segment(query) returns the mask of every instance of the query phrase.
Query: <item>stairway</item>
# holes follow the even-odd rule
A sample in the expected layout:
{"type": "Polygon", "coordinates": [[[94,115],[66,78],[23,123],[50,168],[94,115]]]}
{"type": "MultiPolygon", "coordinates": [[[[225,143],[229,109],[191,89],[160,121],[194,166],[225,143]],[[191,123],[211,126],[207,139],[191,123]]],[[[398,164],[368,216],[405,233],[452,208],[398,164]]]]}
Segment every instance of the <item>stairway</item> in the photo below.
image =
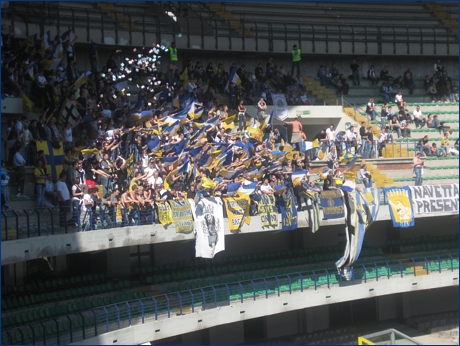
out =
{"type": "Polygon", "coordinates": [[[231,27],[234,28],[237,33],[242,36],[252,38],[254,37],[254,33],[247,29],[243,29],[241,23],[232,13],[227,11],[222,3],[213,2],[209,2],[205,4],[209,9],[217,14],[221,18],[228,22],[231,27]]]}
{"type": "Polygon", "coordinates": [[[386,174],[381,172],[374,164],[367,163],[363,159],[362,164],[366,163],[367,169],[370,173],[372,178],[373,181],[374,179],[375,187],[377,188],[388,187],[399,186],[399,184],[395,184],[393,178],[389,178],[386,174]]]}
{"type": "MultiPolygon", "coordinates": [[[[130,29],[130,25],[128,24],[130,20],[128,16],[126,16],[118,11],[115,6],[111,3],[103,2],[105,3],[97,3],[97,6],[102,10],[107,12],[108,16],[116,21],[123,29],[127,29],[128,30],[130,29]]],[[[140,30],[140,29],[136,24],[132,23],[131,24],[131,29],[140,30]]]]}
{"type": "Polygon", "coordinates": [[[315,96],[315,104],[333,105],[337,105],[337,96],[334,90],[330,89],[320,85],[320,82],[316,80],[312,77],[302,77],[302,83],[306,89],[307,94],[315,96]]]}
{"type": "Polygon", "coordinates": [[[459,24],[457,20],[451,18],[450,14],[443,8],[443,6],[438,3],[437,3],[431,2],[433,3],[427,3],[426,6],[429,10],[433,12],[433,13],[442,23],[450,28],[450,30],[456,34],[458,34],[458,26],[459,24]]]}

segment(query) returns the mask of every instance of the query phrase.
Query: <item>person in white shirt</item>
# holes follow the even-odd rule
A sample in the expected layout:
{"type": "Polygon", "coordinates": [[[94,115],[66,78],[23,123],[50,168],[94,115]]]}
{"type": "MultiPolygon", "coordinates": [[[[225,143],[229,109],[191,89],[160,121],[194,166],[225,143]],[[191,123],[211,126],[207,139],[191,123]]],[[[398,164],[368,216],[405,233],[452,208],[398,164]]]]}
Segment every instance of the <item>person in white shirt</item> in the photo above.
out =
{"type": "Polygon", "coordinates": [[[370,172],[367,171],[367,167],[366,164],[362,164],[358,174],[358,181],[364,182],[363,183],[366,188],[371,188],[372,186],[372,182],[373,182],[371,177],[370,172]]]}
{"type": "Polygon", "coordinates": [[[335,133],[334,126],[333,124],[330,124],[330,126],[326,131],[326,137],[327,141],[326,144],[326,148],[329,152],[330,151],[332,146],[335,146],[335,141],[336,137],[335,133]]]}
{"type": "Polygon", "coordinates": [[[26,162],[22,154],[23,150],[22,146],[21,146],[19,147],[18,147],[16,152],[13,158],[13,163],[17,176],[17,182],[18,186],[17,191],[17,197],[25,197],[23,194],[24,190],[25,176],[25,167],[26,162]]]}
{"type": "Polygon", "coordinates": [[[357,146],[356,135],[354,132],[354,127],[352,124],[349,129],[346,132],[346,154],[351,153],[351,147],[354,147],[355,149],[355,153],[357,152],[356,148],[357,146]]]}
{"type": "Polygon", "coordinates": [[[424,118],[421,109],[420,111],[420,106],[416,106],[416,108],[413,112],[413,119],[417,129],[420,125],[420,129],[424,127],[426,123],[426,119],[424,118]]]}
{"type": "Polygon", "coordinates": [[[196,87],[197,89],[197,85],[195,84],[195,80],[189,80],[188,85],[188,92],[191,93],[193,92],[196,87]]]}
{"type": "Polygon", "coordinates": [[[269,181],[267,178],[265,179],[264,179],[263,183],[260,187],[260,190],[262,194],[274,194],[275,190],[270,186],[269,181]]]}
{"type": "Polygon", "coordinates": [[[159,173],[158,171],[154,171],[153,175],[146,181],[152,186],[153,189],[156,186],[162,186],[163,184],[163,180],[160,176],[159,178],[159,173]]]}
{"type": "Polygon", "coordinates": [[[387,127],[383,129],[382,128],[378,141],[378,146],[379,158],[383,158],[383,149],[388,141],[388,127],[387,127]]]}
{"type": "Polygon", "coordinates": [[[50,208],[55,208],[58,204],[58,197],[56,192],[54,189],[54,184],[52,180],[52,176],[51,175],[47,175],[47,177],[45,181],[45,197],[47,197],[51,199],[51,203],[49,203],[45,198],[44,203],[44,204],[50,208]]]}
{"type": "Polygon", "coordinates": [[[92,221],[94,224],[95,215],[91,215],[93,208],[95,205],[95,193],[99,190],[96,188],[90,188],[83,196],[81,212],[80,213],[80,221],[81,229],[82,231],[86,231],[90,229],[91,223],[92,221]]]}
{"type": "Polygon", "coordinates": [[[66,183],[66,172],[61,172],[59,176],[59,180],[56,184],[56,191],[58,195],[59,207],[59,221],[60,227],[67,227],[67,213],[70,209],[70,195],[69,190],[66,183]]]}

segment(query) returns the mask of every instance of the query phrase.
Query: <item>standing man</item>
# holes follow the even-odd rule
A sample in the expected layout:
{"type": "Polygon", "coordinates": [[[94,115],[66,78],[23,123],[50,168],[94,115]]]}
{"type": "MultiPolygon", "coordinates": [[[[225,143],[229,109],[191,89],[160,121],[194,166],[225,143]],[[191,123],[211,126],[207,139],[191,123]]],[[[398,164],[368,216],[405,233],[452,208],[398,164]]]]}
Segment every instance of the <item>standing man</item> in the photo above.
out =
{"type": "Polygon", "coordinates": [[[360,86],[360,81],[359,66],[356,61],[356,59],[353,59],[351,64],[350,65],[351,71],[352,69],[353,81],[353,85],[356,86],[360,86]]]}
{"type": "Polygon", "coordinates": [[[293,48],[291,52],[292,54],[292,62],[291,75],[293,76],[297,76],[293,74],[296,67],[297,69],[297,75],[300,75],[300,64],[301,58],[300,53],[301,55],[301,49],[298,48],[297,45],[293,45],[293,48]]]}
{"type": "Polygon", "coordinates": [[[177,65],[178,60],[176,44],[175,42],[172,42],[170,48],[169,46],[170,59],[170,63],[172,64],[176,63],[177,65]]]}
{"type": "Polygon", "coordinates": [[[60,227],[66,227],[66,221],[67,223],[66,216],[67,213],[70,209],[70,195],[69,190],[66,183],[66,172],[60,172],[59,179],[56,184],[56,191],[58,195],[59,207],[59,221],[60,227]]]}
{"type": "Polygon", "coordinates": [[[13,163],[16,174],[17,184],[17,197],[25,197],[24,193],[25,175],[25,167],[26,161],[23,156],[22,151],[23,153],[23,147],[21,146],[17,146],[16,152],[13,158],[13,163]]]}
{"type": "Polygon", "coordinates": [[[420,152],[417,152],[416,155],[413,160],[414,171],[416,176],[415,181],[415,186],[422,186],[422,176],[423,172],[424,164],[420,157],[422,157],[421,156],[420,152]]]}
{"type": "MultiPolygon", "coordinates": [[[[326,130],[326,138],[327,140],[325,149],[329,152],[331,149],[331,147],[335,146],[336,134],[335,136],[334,125],[330,123],[330,127],[326,130]]],[[[326,152],[325,153],[326,155],[326,152]]]]}
{"type": "Polygon", "coordinates": [[[300,115],[298,115],[296,119],[294,121],[290,122],[284,122],[285,124],[292,125],[292,131],[291,144],[293,148],[300,151],[300,144],[302,140],[301,131],[302,133],[303,127],[300,121],[299,122],[300,115]]]}

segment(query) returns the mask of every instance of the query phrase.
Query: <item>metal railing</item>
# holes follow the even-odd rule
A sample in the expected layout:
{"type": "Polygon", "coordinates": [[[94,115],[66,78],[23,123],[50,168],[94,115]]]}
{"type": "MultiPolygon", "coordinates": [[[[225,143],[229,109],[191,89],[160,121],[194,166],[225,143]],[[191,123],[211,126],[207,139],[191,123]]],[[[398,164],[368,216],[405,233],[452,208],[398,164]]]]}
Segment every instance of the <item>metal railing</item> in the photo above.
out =
{"type": "Polygon", "coordinates": [[[106,333],[136,325],[172,318],[186,314],[229,306],[247,301],[268,300],[282,295],[309,294],[319,290],[332,289],[366,283],[370,281],[390,280],[451,271],[458,269],[458,253],[440,255],[413,257],[389,262],[385,260],[357,265],[350,268],[350,280],[345,282],[342,278],[343,271],[333,268],[308,270],[296,269],[276,269],[276,275],[266,276],[255,273],[245,273],[245,279],[237,281],[225,281],[216,285],[208,285],[206,280],[202,280],[205,286],[164,294],[97,306],[88,310],[75,311],[70,314],[59,314],[58,309],[53,316],[28,324],[27,320],[19,327],[2,329],[2,344],[66,344],[83,340],[106,333]]]}

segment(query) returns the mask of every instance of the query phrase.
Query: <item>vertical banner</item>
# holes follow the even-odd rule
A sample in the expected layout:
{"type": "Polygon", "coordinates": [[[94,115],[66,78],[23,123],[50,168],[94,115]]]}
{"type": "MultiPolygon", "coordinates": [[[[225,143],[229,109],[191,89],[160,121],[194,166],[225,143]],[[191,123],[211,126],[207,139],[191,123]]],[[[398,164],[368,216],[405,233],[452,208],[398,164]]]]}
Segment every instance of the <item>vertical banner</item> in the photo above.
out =
{"type": "Polygon", "coordinates": [[[219,252],[225,250],[224,222],[223,213],[223,208],[221,200],[213,198],[202,198],[196,205],[195,213],[196,215],[195,227],[196,231],[196,257],[209,258],[214,258],[214,255],[219,252]]]}
{"type": "Polygon", "coordinates": [[[344,218],[345,216],[343,199],[343,195],[341,189],[322,191],[320,195],[320,202],[323,212],[323,216],[325,220],[330,219],[344,218]]]}
{"type": "Polygon", "coordinates": [[[458,214],[459,208],[459,184],[450,184],[446,185],[434,185],[414,186],[410,186],[412,197],[414,212],[416,214],[423,214],[453,212],[458,214]]]}
{"type": "Polygon", "coordinates": [[[192,212],[190,204],[187,199],[183,201],[169,201],[171,207],[173,222],[174,220],[175,228],[177,233],[189,233],[193,231],[194,225],[192,216],[192,212]]]}
{"type": "Polygon", "coordinates": [[[271,94],[272,98],[275,112],[274,114],[277,119],[281,121],[283,121],[289,116],[287,103],[285,94],[275,94],[271,94]]]}
{"type": "Polygon", "coordinates": [[[287,231],[294,230],[298,228],[298,223],[297,212],[295,204],[293,199],[293,195],[292,191],[286,194],[288,194],[287,198],[283,198],[283,202],[280,206],[281,213],[282,217],[282,230],[287,231]]]}
{"type": "Polygon", "coordinates": [[[358,260],[361,251],[366,231],[369,227],[377,218],[380,205],[380,193],[379,189],[369,188],[364,190],[364,193],[354,190],[351,192],[344,191],[346,221],[345,228],[347,241],[343,257],[336,262],[337,269],[344,268],[343,275],[349,281],[351,277],[350,267],[358,260]]]}
{"type": "Polygon", "coordinates": [[[227,214],[228,222],[230,231],[236,231],[240,229],[243,223],[250,224],[250,216],[249,212],[250,206],[250,198],[247,194],[243,196],[239,196],[223,198],[227,214]]]}
{"type": "Polygon", "coordinates": [[[258,204],[258,213],[261,219],[261,226],[264,227],[272,226],[273,227],[278,227],[278,215],[275,209],[275,199],[274,195],[262,194],[261,199],[258,204]]]}
{"type": "Polygon", "coordinates": [[[411,190],[408,186],[403,187],[383,188],[384,192],[389,204],[390,214],[393,221],[393,226],[395,227],[406,228],[414,226],[414,212],[412,207],[412,203],[411,190]]]}
{"type": "Polygon", "coordinates": [[[318,200],[318,193],[311,190],[307,190],[300,192],[300,198],[305,198],[311,203],[307,204],[307,209],[309,220],[307,220],[312,231],[312,233],[316,233],[320,226],[320,221],[321,221],[319,205],[318,200]]]}
{"type": "Polygon", "coordinates": [[[156,204],[158,208],[158,214],[160,223],[164,226],[166,226],[172,223],[173,222],[172,218],[172,214],[170,206],[167,202],[156,202],[156,204]]]}

